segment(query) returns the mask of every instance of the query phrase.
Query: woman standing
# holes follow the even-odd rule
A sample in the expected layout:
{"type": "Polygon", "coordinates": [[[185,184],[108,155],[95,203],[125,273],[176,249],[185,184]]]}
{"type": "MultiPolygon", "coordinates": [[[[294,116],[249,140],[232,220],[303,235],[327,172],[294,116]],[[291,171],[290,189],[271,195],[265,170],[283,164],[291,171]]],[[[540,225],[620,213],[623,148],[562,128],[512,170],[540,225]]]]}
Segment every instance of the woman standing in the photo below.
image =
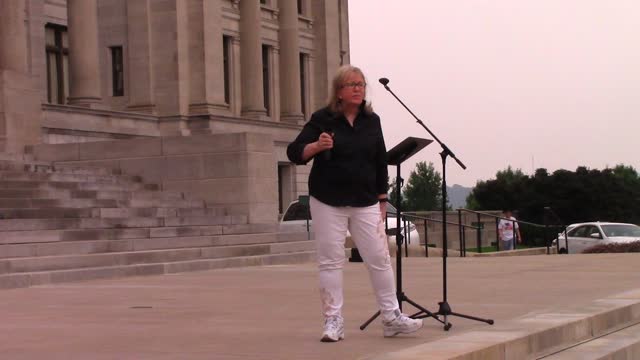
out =
{"type": "Polygon", "coordinates": [[[422,320],[410,318],[400,312],[395,291],[395,286],[383,220],[386,210],[388,179],[385,145],[379,117],[365,101],[366,85],[364,74],[359,68],[347,65],[339,68],[332,82],[332,90],[328,105],[314,113],[295,140],[288,146],[287,153],[290,160],[297,164],[304,164],[314,159],[309,181],[310,205],[316,241],[319,267],[319,279],[323,313],[325,320],[321,342],[334,342],[344,339],[344,322],[341,311],[343,304],[343,267],[345,260],[344,241],[348,229],[367,267],[382,317],[383,333],[386,338],[402,333],[411,333],[422,327],[422,320]]]}

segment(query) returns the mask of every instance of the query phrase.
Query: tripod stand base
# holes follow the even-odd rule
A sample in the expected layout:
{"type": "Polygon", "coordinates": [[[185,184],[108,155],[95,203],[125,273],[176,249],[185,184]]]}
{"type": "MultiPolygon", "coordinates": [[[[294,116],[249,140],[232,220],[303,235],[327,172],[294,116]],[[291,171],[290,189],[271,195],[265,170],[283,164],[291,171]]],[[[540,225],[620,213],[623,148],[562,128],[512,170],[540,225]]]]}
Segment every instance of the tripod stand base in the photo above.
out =
{"type": "Polygon", "coordinates": [[[443,316],[444,321],[443,322],[445,331],[449,331],[453,325],[448,321],[448,316],[456,316],[472,320],[483,322],[492,325],[494,324],[494,320],[490,319],[486,319],[468,315],[458,313],[451,311],[450,305],[445,301],[437,303],[439,304],[439,310],[433,315],[439,316],[439,315],[443,316]]]}
{"type": "MultiPolygon", "coordinates": [[[[420,311],[408,317],[416,319],[417,318],[424,318],[431,317],[438,321],[446,326],[446,323],[442,320],[434,313],[421,306],[410,299],[403,293],[397,294],[400,307],[402,309],[402,302],[407,302],[416,308],[420,310],[420,311]]],[[[360,330],[363,330],[381,314],[378,310],[373,316],[360,326],[360,330]]]]}

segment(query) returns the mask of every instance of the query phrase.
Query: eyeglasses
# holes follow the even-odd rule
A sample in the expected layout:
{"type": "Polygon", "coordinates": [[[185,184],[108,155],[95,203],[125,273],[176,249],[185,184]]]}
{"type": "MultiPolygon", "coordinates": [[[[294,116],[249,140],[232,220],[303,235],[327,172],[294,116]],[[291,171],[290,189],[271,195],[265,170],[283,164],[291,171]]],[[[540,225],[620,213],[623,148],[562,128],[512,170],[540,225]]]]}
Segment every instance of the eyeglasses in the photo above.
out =
{"type": "Polygon", "coordinates": [[[354,88],[358,87],[362,88],[366,87],[366,83],[364,82],[349,82],[351,83],[347,83],[343,84],[343,87],[349,87],[354,88]]]}

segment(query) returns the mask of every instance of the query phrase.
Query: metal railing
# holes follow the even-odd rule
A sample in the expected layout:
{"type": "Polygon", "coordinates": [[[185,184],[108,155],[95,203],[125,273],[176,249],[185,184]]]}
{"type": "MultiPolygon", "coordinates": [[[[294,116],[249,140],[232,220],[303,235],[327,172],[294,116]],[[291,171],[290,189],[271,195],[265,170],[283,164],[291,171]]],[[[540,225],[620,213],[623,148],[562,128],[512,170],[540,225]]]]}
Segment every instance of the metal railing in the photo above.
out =
{"type": "MultiPolygon", "coordinates": [[[[565,234],[565,241],[567,241],[567,251],[568,249],[568,245],[566,225],[556,225],[548,224],[545,216],[545,224],[534,223],[522,220],[514,220],[485,212],[461,208],[457,209],[460,219],[463,212],[476,214],[478,223],[480,223],[481,216],[492,218],[495,220],[496,238],[496,251],[501,251],[500,248],[499,229],[498,229],[500,220],[512,221],[514,224],[514,230],[515,230],[515,224],[529,226],[534,229],[541,229],[543,232],[543,243],[547,250],[547,254],[551,254],[551,244],[552,238],[549,237],[549,229],[555,229],[562,228],[565,234]]],[[[514,231],[513,248],[516,249],[518,245],[517,232],[514,231]]],[[[560,253],[560,240],[556,241],[556,251],[560,253]]],[[[482,248],[479,244],[478,248],[478,252],[482,253],[482,248]]],[[[553,232],[557,234],[559,232],[553,232]]]]}
{"type": "MultiPolygon", "coordinates": [[[[403,213],[401,219],[406,232],[407,224],[405,223],[418,220],[423,222],[425,238],[424,240],[425,248],[425,257],[429,257],[428,227],[428,223],[431,222],[443,224],[443,226],[450,225],[454,225],[459,227],[459,229],[464,229],[468,228],[471,229],[476,230],[479,238],[481,237],[481,227],[463,224],[459,221],[458,223],[419,215],[414,212],[407,212],[403,213]]],[[[461,258],[462,257],[466,256],[466,250],[461,246],[459,250],[461,258]]],[[[407,243],[411,241],[408,239],[409,241],[404,243],[405,247],[405,256],[408,256],[408,248],[407,243]]]]}
{"type": "Polygon", "coordinates": [[[561,253],[559,232],[564,232],[564,237],[567,253],[569,248],[567,233],[567,226],[563,224],[549,224],[545,216],[545,224],[541,224],[522,220],[515,220],[487,212],[473,210],[462,208],[458,208],[457,211],[458,222],[454,222],[443,219],[434,218],[422,215],[417,212],[402,212],[401,217],[404,237],[407,241],[404,242],[405,256],[408,256],[408,246],[411,241],[410,236],[409,225],[412,221],[417,228],[420,221],[424,227],[424,235],[425,257],[429,257],[429,235],[428,224],[431,222],[441,224],[443,226],[452,225],[458,227],[459,243],[459,251],[461,257],[466,257],[467,249],[467,230],[475,231],[476,235],[475,237],[477,252],[482,254],[483,250],[483,232],[487,237],[491,234],[486,234],[482,220],[488,218],[492,219],[495,223],[495,247],[496,251],[502,251],[498,228],[500,220],[510,221],[514,223],[514,229],[513,250],[518,249],[518,241],[523,239],[518,239],[518,233],[515,229],[517,224],[518,228],[524,233],[531,236],[522,236],[522,238],[531,239],[527,241],[530,245],[534,245],[539,239],[540,233],[536,234],[532,233],[542,231],[542,243],[546,249],[547,254],[551,254],[551,247],[553,236],[549,236],[552,230],[552,235],[556,235],[557,240],[555,243],[557,253],[561,253]],[[463,213],[475,214],[476,221],[470,225],[463,222],[463,213]]]}

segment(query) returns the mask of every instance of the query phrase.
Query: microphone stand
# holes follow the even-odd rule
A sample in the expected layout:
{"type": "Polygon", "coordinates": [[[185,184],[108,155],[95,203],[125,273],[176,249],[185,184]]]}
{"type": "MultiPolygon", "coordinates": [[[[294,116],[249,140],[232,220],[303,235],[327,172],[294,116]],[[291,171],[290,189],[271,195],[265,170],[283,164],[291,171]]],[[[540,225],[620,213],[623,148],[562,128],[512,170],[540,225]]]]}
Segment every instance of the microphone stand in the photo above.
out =
{"type": "Polygon", "coordinates": [[[380,77],[379,81],[384,87],[416,120],[433,138],[441,146],[442,150],[440,153],[442,165],[442,211],[443,229],[442,233],[443,251],[443,300],[439,303],[439,310],[431,315],[425,315],[415,316],[422,318],[437,315],[443,315],[444,330],[447,331],[453,326],[448,320],[448,316],[456,316],[472,320],[483,322],[490,324],[494,324],[493,319],[485,319],[459,313],[453,312],[447,300],[447,260],[448,254],[447,231],[446,218],[447,198],[446,175],[446,163],[447,157],[453,158],[463,170],[467,168],[444,143],[395,95],[395,93],[388,87],[389,79],[380,77]]]}

